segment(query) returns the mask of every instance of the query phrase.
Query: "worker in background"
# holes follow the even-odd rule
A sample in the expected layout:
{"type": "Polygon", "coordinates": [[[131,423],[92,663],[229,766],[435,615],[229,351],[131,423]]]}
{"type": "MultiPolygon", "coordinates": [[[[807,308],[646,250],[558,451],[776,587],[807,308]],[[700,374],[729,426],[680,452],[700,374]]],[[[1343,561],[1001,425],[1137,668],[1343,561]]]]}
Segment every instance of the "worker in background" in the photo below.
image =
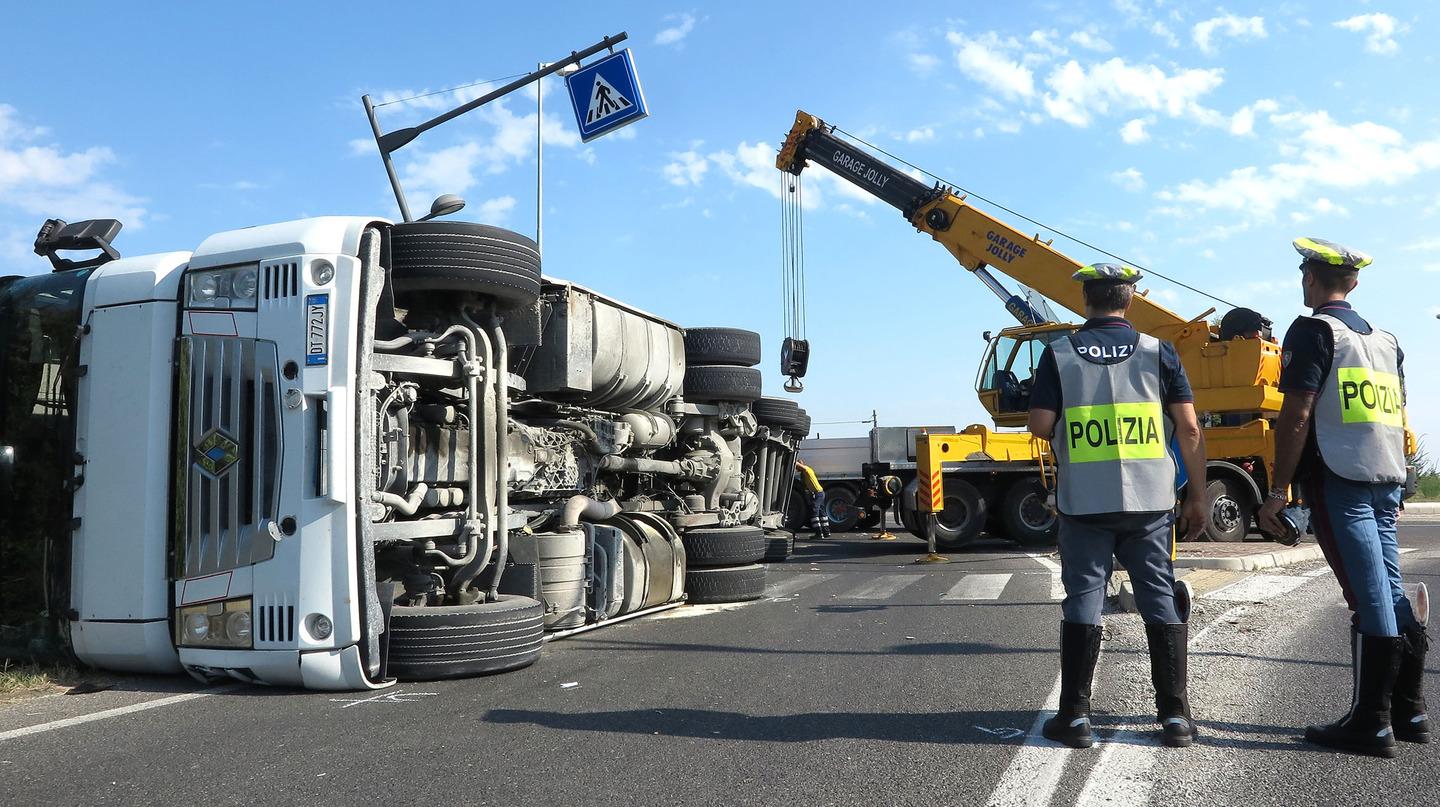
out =
{"type": "Polygon", "coordinates": [[[811,527],[813,532],[812,539],[830,538],[829,520],[825,508],[825,495],[824,490],[813,469],[801,461],[795,460],[795,468],[807,492],[811,497],[811,527]]]}
{"type": "MultiPolygon", "coordinates": [[[[1087,748],[1094,745],[1090,719],[1092,681],[1102,639],[1101,614],[1114,559],[1118,558],[1128,571],[1147,636],[1158,718],[1166,746],[1190,746],[1195,732],[1187,695],[1188,628],[1177,610],[1172,555],[1177,466],[1167,447],[1174,435],[1192,492],[1206,490],[1203,434],[1194,412],[1192,391],[1173,345],[1136,331],[1126,318],[1141,273],[1132,267],[1098,263],[1075,272],[1074,279],[1082,281],[1087,321],[1075,334],[1052,341],[1039,361],[1030,401],[1029,431],[1050,442],[1057,461],[1061,576],[1066,595],[1062,603],[1060,701],[1057,715],[1043,724],[1043,736],[1072,747],[1087,748]]],[[[1201,535],[1205,517],[1204,496],[1187,496],[1182,515],[1191,538],[1201,535]]]]}
{"type": "Polygon", "coordinates": [[[1323,746],[1388,757],[1395,755],[1395,739],[1428,743],[1429,729],[1421,686],[1428,640],[1402,588],[1395,525],[1405,478],[1402,354],[1395,336],[1371,326],[1345,299],[1357,284],[1359,270],[1372,262],[1368,256],[1327,241],[1303,237],[1293,243],[1304,259],[1300,266],[1304,303],[1314,314],[1297,318],[1285,335],[1279,388],[1285,397],[1275,425],[1275,464],[1271,490],[1259,514],[1260,526],[1275,535],[1286,529],[1278,518],[1290,499],[1289,488],[1297,482],[1309,509],[1316,538],[1352,612],[1352,705],[1335,724],[1308,727],[1305,738],[1323,746]]]}

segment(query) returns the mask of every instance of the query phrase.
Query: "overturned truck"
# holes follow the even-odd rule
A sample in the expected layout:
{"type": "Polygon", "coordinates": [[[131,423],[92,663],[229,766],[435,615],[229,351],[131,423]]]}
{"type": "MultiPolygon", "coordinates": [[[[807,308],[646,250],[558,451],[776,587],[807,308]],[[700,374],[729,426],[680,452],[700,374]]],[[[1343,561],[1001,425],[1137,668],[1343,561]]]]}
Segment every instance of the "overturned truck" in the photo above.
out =
{"type": "Polygon", "coordinates": [[[55,265],[50,275],[0,278],[0,570],[8,585],[0,609],[0,648],[9,657],[67,653],[96,667],[328,689],[378,688],[399,679],[455,677],[514,669],[535,661],[545,638],[683,602],[753,600],[764,591],[764,560],[783,560],[793,545],[782,524],[795,448],[808,417],[793,402],[761,398],[760,336],[733,328],[683,328],[584,287],[542,275],[534,242],[504,229],[460,222],[395,223],[363,217],[324,217],[220,233],[192,251],[120,258],[111,245],[118,222],[46,222],[35,248],[55,265]],[[101,254],[80,262],[61,255],[88,248],[101,254]]]}

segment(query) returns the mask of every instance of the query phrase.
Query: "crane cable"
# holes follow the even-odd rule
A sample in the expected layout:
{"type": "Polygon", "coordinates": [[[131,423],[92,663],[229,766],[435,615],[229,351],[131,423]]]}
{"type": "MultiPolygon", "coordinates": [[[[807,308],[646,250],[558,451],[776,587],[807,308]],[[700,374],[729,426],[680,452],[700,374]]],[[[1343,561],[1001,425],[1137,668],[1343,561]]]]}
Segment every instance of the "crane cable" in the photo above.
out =
{"type": "Polygon", "coordinates": [[[854,134],[833,125],[833,130],[883,155],[923,174],[942,184],[973,197],[1045,230],[1053,233],[1072,242],[1154,275],[1200,295],[1233,308],[1241,308],[1239,305],[1189,285],[1181,281],[1122,257],[1023,214],[960,185],[930,172],[893,154],[878,146],[870,143],[854,134]]]}
{"type": "Polygon", "coordinates": [[[783,323],[786,336],[798,340],[805,339],[806,329],[805,284],[803,226],[803,186],[800,177],[781,171],[779,175],[780,179],[779,193],[781,204],[781,248],[782,264],[781,268],[783,323]]]}

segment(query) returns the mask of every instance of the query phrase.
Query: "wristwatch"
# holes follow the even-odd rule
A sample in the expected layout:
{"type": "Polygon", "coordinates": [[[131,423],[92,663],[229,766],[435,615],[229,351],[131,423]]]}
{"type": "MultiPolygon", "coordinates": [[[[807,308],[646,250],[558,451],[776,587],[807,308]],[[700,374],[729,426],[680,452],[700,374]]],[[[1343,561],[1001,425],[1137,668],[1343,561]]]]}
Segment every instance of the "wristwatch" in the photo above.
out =
{"type": "Polygon", "coordinates": [[[1270,489],[1266,498],[1269,500],[1279,501],[1283,503],[1288,503],[1289,497],[1287,489],[1275,487],[1270,489]]]}

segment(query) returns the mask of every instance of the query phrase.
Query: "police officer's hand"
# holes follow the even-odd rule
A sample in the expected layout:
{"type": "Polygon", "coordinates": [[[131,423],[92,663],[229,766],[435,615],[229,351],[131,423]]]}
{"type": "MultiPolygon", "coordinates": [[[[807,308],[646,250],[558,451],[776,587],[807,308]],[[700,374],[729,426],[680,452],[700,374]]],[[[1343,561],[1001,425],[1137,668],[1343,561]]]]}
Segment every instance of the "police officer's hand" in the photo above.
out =
{"type": "Polygon", "coordinates": [[[1274,498],[1268,498],[1257,513],[1257,521],[1262,531],[1272,536],[1285,535],[1285,528],[1279,519],[1279,515],[1286,505],[1285,501],[1274,498]]]}
{"type": "Polygon", "coordinates": [[[1197,496],[1195,497],[1187,497],[1183,503],[1178,526],[1187,541],[1202,540],[1208,515],[1205,497],[1197,496]]]}

